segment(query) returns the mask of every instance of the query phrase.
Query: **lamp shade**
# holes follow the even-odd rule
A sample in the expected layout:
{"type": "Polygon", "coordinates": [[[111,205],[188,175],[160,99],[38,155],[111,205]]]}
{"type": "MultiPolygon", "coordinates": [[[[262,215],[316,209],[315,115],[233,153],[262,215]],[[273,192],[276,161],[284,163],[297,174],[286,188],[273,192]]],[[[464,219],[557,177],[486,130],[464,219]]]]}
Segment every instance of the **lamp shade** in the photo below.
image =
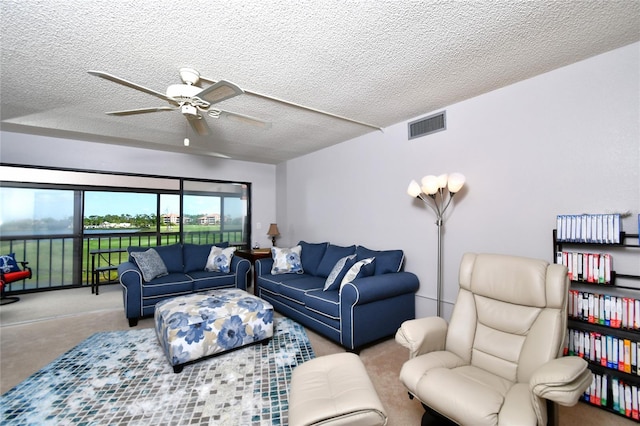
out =
{"type": "Polygon", "coordinates": [[[432,175],[428,175],[428,176],[423,177],[421,182],[422,186],[422,190],[425,194],[430,195],[436,194],[439,188],[438,182],[438,178],[436,176],[432,175]]]}
{"type": "Polygon", "coordinates": [[[453,193],[457,193],[463,186],[465,182],[465,176],[460,173],[452,173],[449,175],[448,182],[448,188],[449,192],[453,193]]]}
{"type": "Polygon", "coordinates": [[[447,174],[443,174],[438,176],[437,177],[438,188],[443,188],[447,187],[448,176],[447,174]]]}
{"type": "Polygon", "coordinates": [[[269,229],[267,233],[267,235],[272,237],[279,236],[280,234],[276,223],[271,223],[269,229]]]}
{"type": "Polygon", "coordinates": [[[421,193],[422,191],[420,185],[414,180],[412,180],[409,185],[408,189],[407,190],[408,195],[414,198],[418,197],[421,193]]]}

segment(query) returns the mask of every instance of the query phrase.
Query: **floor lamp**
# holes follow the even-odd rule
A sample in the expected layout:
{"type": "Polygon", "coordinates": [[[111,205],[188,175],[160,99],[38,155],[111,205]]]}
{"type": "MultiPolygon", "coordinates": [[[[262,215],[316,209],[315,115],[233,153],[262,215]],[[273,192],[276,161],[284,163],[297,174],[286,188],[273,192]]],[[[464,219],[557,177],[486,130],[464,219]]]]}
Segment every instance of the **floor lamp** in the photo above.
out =
{"type": "Polygon", "coordinates": [[[430,175],[424,177],[421,181],[421,185],[414,180],[410,182],[407,192],[411,197],[420,199],[433,210],[436,215],[437,235],[437,297],[437,316],[441,317],[442,284],[442,230],[444,214],[453,199],[454,195],[462,188],[465,182],[465,176],[459,173],[452,173],[438,176],[430,175]]]}

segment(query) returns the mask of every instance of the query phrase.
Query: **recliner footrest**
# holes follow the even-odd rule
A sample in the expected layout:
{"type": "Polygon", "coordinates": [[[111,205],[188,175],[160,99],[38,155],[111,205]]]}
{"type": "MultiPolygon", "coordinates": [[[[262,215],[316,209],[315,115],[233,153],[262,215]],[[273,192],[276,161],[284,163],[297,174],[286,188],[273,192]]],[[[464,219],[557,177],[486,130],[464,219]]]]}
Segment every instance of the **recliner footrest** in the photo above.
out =
{"type": "Polygon", "coordinates": [[[298,366],[293,370],[291,380],[289,408],[289,426],[328,425],[351,425],[355,424],[378,425],[385,425],[387,421],[387,415],[362,362],[358,356],[352,353],[340,353],[312,359],[298,366]]]}

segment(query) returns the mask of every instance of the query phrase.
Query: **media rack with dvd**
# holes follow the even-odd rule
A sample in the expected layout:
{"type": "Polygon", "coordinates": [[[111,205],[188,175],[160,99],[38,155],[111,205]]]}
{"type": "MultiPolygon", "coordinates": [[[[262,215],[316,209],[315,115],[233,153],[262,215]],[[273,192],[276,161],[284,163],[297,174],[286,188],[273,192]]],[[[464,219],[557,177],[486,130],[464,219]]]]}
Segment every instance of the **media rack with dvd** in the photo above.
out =
{"type": "MultiPolygon", "coordinates": [[[[622,255],[640,260],[640,247],[638,234],[626,234],[620,230],[619,215],[610,219],[605,215],[590,215],[588,226],[592,226],[592,219],[606,224],[609,219],[612,226],[604,225],[605,233],[599,232],[595,226],[593,236],[578,232],[569,239],[566,227],[560,239],[558,230],[553,230],[554,261],[567,266],[571,284],[569,298],[568,336],[565,347],[565,354],[581,356],[589,362],[589,367],[595,376],[593,384],[583,397],[582,401],[637,422],[640,422],[640,275],[623,273],[616,270],[616,256],[622,255]]],[[[558,215],[558,227],[568,224],[577,216],[567,215],[558,215]]],[[[580,220],[570,226],[585,231],[587,222],[586,215],[581,215],[580,220]]]]}

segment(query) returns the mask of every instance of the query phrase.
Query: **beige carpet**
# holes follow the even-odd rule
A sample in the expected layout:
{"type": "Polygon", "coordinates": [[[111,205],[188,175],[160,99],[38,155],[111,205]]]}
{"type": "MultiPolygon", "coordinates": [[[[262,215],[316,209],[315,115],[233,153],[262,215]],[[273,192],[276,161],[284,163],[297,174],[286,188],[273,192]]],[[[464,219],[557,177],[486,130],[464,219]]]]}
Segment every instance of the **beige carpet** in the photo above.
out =
{"type": "MultiPolygon", "coordinates": [[[[0,307],[0,393],[4,393],[94,333],[102,331],[130,329],[122,308],[122,295],[119,285],[102,287],[100,296],[92,295],[89,289],[78,289],[23,295],[20,302],[0,307]]],[[[396,343],[392,338],[360,351],[360,355],[388,414],[390,426],[419,425],[423,410],[418,402],[410,400],[398,379],[400,368],[408,357],[407,351],[396,343]]],[[[580,403],[574,407],[560,409],[560,426],[570,426],[631,425],[636,423],[584,404],[580,403]]],[[[341,347],[307,329],[316,357],[343,351],[341,347]]],[[[153,328],[153,319],[143,319],[136,328],[153,328]]]]}

